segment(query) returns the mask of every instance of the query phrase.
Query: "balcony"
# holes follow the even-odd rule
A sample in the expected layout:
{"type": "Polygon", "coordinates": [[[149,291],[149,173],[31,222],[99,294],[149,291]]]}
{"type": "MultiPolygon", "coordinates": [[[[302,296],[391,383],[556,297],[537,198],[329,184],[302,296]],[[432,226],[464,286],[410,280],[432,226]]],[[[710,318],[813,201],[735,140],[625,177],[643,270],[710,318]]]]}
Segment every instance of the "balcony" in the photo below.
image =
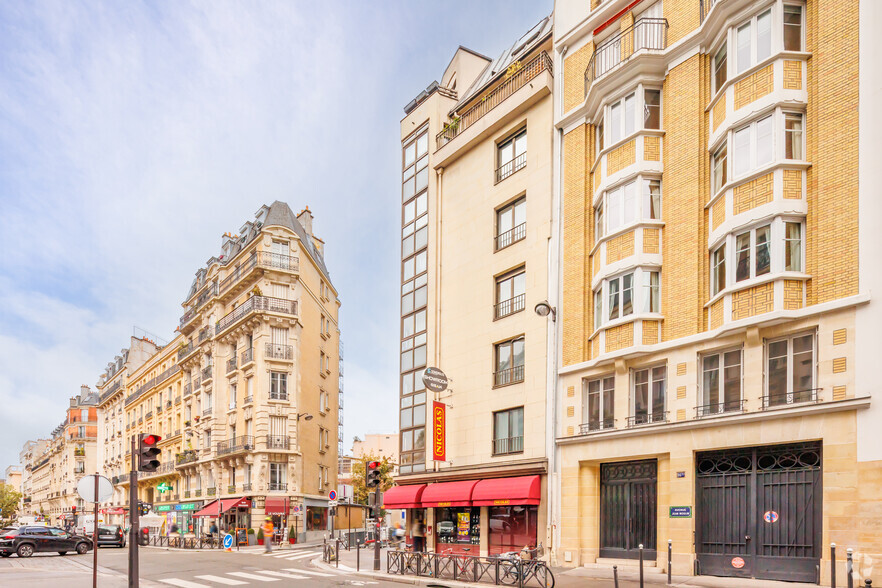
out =
{"type": "Polygon", "coordinates": [[[696,407],[696,418],[699,419],[727,413],[739,413],[744,411],[745,400],[736,400],[732,401],[727,401],[702,405],[696,407]]]}
{"type": "Polygon", "coordinates": [[[210,338],[211,331],[210,327],[206,327],[199,331],[198,338],[198,343],[201,343],[205,341],[210,338]]]}
{"type": "Polygon", "coordinates": [[[213,411],[212,407],[207,407],[209,408],[204,409],[202,413],[202,417],[204,418],[208,418],[212,416],[213,411]]]}
{"type": "Polygon", "coordinates": [[[208,487],[206,491],[206,495],[209,496],[215,496],[217,493],[217,488],[215,487],[208,487]]]}
{"type": "Polygon", "coordinates": [[[181,429],[176,429],[173,436],[176,437],[181,435],[181,429]]]}
{"type": "Polygon", "coordinates": [[[239,452],[252,450],[254,447],[253,436],[240,436],[224,441],[217,443],[217,455],[220,456],[239,452]]]}
{"type": "Polygon", "coordinates": [[[512,228],[503,232],[496,236],[495,241],[496,252],[507,247],[518,241],[525,239],[526,235],[526,223],[522,223],[512,228]]]}
{"type": "Polygon", "coordinates": [[[180,466],[186,464],[195,462],[198,460],[198,456],[195,450],[188,450],[183,452],[176,455],[176,465],[180,466]]]}
{"type": "Polygon", "coordinates": [[[227,361],[226,364],[226,373],[229,374],[237,370],[237,360],[235,356],[227,361]]]}
{"type": "Polygon", "coordinates": [[[190,490],[186,490],[185,492],[184,490],[184,498],[190,498],[191,496],[191,492],[190,490]]]}
{"type": "Polygon", "coordinates": [[[502,386],[522,382],[524,381],[524,365],[521,365],[497,371],[494,375],[494,386],[502,386]]]}
{"type": "Polygon", "coordinates": [[[668,422],[668,411],[662,411],[660,412],[646,413],[630,416],[627,420],[627,426],[631,427],[648,424],[668,422]]]}
{"type": "Polygon", "coordinates": [[[174,400],[174,402],[176,405],[181,404],[182,398],[182,396],[181,395],[177,395],[174,400]]]}
{"type": "Polygon", "coordinates": [[[202,492],[201,489],[198,489],[194,491],[194,497],[196,497],[197,498],[202,496],[202,492]]]}
{"type": "Polygon", "coordinates": [[[769,394],[761,397],[762,403],[762,410],[772,409],[784,406],[798,404],[817,403],[821,401],[819,393],[823,388],[817,388],[786,392],[769,394]]]}
{"type": "Polygon", "coordinates": [[[599,419],[590,421],[587,423],[582,423],[580,426],[580,434],[583,435],[593,432],[605,430],[615,429],[615,419],[611,418],[607,418],[605,419],[599,419]]]}
{"type": "Polygon", "coordinates": [[[441,132],[436,135],[436,147],[439,149],[454,139],[486,115],[496,107],[544,71],[552,72],[552,62],[546,52],[542,53],[515,71],[499,85],[487,94],[476,104],[467,110],[458,118],[447,124],[441,132]]]}
{"type": "Polygon", "coordinates": [[[236,486],[234,485],[228,485],[227,490],[227,494],[235,494],[236,492],[236,486]]]}
{"type": "MultiPolygon", "coordinates": [[[[151,411],[149,411],[146,413],[144,418],[149,420],[153,416],[153,412],[151,411]]],[[[139,421],[140,423],[140,418],[139,421]]]]}
{"type": "Polygon", "coordinates": [[[255,296],[251,297],[244,303],[229,313],[217,322],[215,331],[217,336],[218,335],[241,319],[253,312],[271,312],[296,316],[297,314],[297,301],[261,296],[255,296]]]}
{"type": "Polygon", "coordinates": [[[290,437],[286,436],[272,435],[267,435],[267,449],[277,449],[286,450],[290,449],[290,437]]]}
{"type": "Polygon", "coordinates": [[[179,327],[182,331],[197,315],[197,310],[194,306],[185,312],[180,318],[179,323],[179,327]]]}
{"type": "Polygon", "coordinates": [[[254,360],[253,355],[253,348],[248,348],[242,352],[240,357],[241,361],[241,364],[243,368],[254,360]]]}
{"type": "Polygon", "coordinates": [[[288,395],[286,390],[271,390],[269,393],[269,400],[288,400],[288,395]]]}
{"type": "Polygon", "coordinates": [[[157,403],[156,411],[158,415],[160,413],[163,411],[163,407],[161,403],[157,403]]]}
{"type": "Polygon", "coordinates": [[[253,396],[246,396],[244,400],[244,404],[246,405],[252,403],[253,401],[253,396]]]}
{"type": "Polygon", "coordinates": [[[243,485],[243,492],[247,493],[252,491],[252,485],[249,483],[247,483],[243,485]]]}
{"type": "Polygon", "coordinates": [[[172,406],[172,402],[171,400],[167,400],[165,404],[165,408],[168,409],[170,409],[172,406]]]}
{"type": "Polygon", "coordinates": [[[641,18],[628,28],[621,31],[598,47],[590,59],[584,75],[584,89],[586,97],[592,84],[607,73],[617,68],[634,57],[653,50],[660,51],[665,49],[668,25],[667,20],[663,18],[641,18]]]}
{"type": "Polygon", "coordinates": [[[186,343],[188,344],[181,345],[178,351],[177,356],[177,360],[179,363],[196,351],[197,347],[190,342],[186,343]]]}
{"type": "Polygon", "coordinates": [[[192,393],[192,385],[191,383],[187,383],[184,387],[184,397],[189,397],[192,393]]]}
{"type": "Polygon", "coordinates": [[[503,455],[523,452],[523,436],[512,437],[495,439],[492,442],[492,455],[503,455]]]}
{"type": "Polygon", "coordinates": [[[270,482],[268,485],[268,491],[274,492],[275,491],[287,491],[287,484],[279,482],[270,482]]]}
{"type": "Polygon", "coordinates": [[[198,375],[193,381],[193,390],[194,392],[200,389],[202,385],[202,381],[200,377],[198,375]]]}
{"type": "Polygon", "coordinates": [[[512,175],[516,172],[526,167],[527,159],[527,153],[523,153],[515,158],[501,165],[496,169],[496,183],[498,183],[512,175]]]}
{"type": "Polygon", "coordinates": [[[498,319],[524,310],[525,306],[525,294],[521,294],[507,300],[498,303],[495,307],[495,318],[498,319]]]}
{"type": "Polygon", "coordinates": [[[219,283],[218,294],[223,295],[244,278],[253,270],[257,268],[299,272],[299,258],[287,255],[268,252],[266,251],[256,251],[251,254],[242,264],[236,267],[228,274],[226,278],[219,283]]]}
{"type": "Polygon", "coordinates": [[[293,360],[293,347],[290,345],[286,345],[266,343],[265,350],[266,359],[293,360]]]}
{"type": "Polygon", "coordinates": [[[214,365],[210,364],[206,366],[201,370],[201,379],[203,383],[212,379],[213,366],[214,365]]]}

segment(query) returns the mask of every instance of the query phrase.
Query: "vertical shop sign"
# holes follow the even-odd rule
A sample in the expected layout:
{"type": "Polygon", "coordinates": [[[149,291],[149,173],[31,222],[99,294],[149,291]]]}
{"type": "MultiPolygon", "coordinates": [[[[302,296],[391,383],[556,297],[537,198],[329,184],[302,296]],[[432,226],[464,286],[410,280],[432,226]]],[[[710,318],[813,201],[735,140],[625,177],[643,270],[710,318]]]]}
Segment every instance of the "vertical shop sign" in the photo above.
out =
{"type": "Polygon", "coordinates": [[[433,402],[432,419],[433,443],[433,460],[438,461],[446,461],[446,415],[445,411],[446,407],[443,403],[437,402],[433,402]]]}

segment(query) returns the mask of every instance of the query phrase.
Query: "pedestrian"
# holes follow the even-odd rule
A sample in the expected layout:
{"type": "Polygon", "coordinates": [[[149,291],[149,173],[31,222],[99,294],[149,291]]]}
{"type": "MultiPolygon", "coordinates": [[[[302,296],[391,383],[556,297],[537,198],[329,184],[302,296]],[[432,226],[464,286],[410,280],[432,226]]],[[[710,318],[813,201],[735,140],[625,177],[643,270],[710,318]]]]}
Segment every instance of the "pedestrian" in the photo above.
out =
{"type": "Polygon", "coordinates": [[[273,534],[274,527],[273,526],[272,518],[268,516],[265,520],[263,527],[264,537],[265,552],[269,554],[272,550],[272,546],[271,546],[273,534]]]}
{"type": "Polygon", "coordinates": [[[218,533],[218,529],[217,525],[215,521],[212,521],[209,531],[209,533],[212,539],[214,539],[216,534],[218,533]]]}
{"type": "Polygon", "coordinates": [[[412,532],[413,538],[413,552],[423,552],[425,548],[425,526],[421,517],[417,517],[414,523],[412,532]]]}

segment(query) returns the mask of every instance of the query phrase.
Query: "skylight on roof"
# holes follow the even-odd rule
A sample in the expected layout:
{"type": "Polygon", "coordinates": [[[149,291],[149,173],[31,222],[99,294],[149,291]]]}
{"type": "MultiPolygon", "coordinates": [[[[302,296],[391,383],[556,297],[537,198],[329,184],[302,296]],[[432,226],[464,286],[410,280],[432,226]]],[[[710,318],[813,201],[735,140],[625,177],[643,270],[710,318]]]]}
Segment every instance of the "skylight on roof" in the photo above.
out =
{"type": "Polygon", "coordinates": [[[544,22],[544,20],[535,26],[517,41],[511,55],[515,56],[522,52],[540,33],[544,22]]]}

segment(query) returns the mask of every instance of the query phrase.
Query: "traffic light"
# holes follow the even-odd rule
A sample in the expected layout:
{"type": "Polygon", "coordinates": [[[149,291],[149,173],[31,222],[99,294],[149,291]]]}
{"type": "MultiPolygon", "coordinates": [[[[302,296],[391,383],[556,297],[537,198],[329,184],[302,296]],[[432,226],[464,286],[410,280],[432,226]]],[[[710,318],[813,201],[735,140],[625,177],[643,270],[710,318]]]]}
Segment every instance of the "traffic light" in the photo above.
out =
{"type": "Polygon", "coordinates": [[[161,451],[157,446],[162,437],[154,434],[140,434],[139,439],[138,466],[138,471],[149,472],[153,472],[157,470],[160,464],[158,457],[161,451]]]}
{"type": "Polygon", "coordinates": [[[70,508],[72,508],[72,514],[75,518],[77,509],[76,505],[74,505],[70,508]]]}
{"type": "Polygon", "coordinates": [[[380,470],[381,462],[377,461],[371,461],[366,464],[366,488],[379,488],[381,479],[380,470]]]}
{"type": "Polygon", "coordinates": [[[139,514],[142,516],[146,516],[149,512],[151,506],[147,503],[141,502],[139,500],[138,506],[139,510],[139,514]]]}

